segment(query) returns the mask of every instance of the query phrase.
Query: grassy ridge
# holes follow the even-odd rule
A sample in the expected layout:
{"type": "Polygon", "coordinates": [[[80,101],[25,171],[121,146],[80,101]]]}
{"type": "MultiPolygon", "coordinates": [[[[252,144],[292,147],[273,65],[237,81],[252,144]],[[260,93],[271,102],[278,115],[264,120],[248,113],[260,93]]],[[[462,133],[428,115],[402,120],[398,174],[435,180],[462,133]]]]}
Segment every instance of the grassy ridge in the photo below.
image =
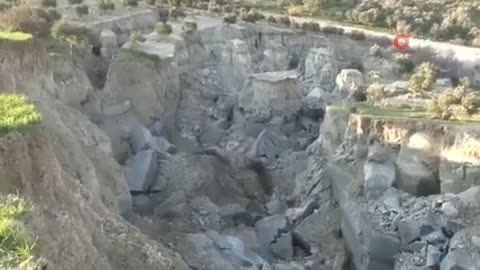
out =
{"type": "Polygon", "coordinates": [[[7,94],[0,94],[0,135],[7,133],[14,130],[23,129],[39,123],[41,122],[42,118],[40,114],[37,110],[34,105],[29,102],[26,97],[21,95],[7,94]]]}

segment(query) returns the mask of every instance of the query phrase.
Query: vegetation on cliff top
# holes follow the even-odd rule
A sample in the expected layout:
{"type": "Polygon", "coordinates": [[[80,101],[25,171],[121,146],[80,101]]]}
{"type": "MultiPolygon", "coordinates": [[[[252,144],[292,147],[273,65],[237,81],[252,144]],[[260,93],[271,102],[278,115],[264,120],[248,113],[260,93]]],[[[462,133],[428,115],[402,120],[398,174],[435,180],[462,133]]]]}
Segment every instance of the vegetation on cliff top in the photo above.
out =
{"type": "Polygon", "coordinates": [[[33,37],[32,35],[28,33],[18,32],[5,32],[1,31],[0,34],[0,40],[20,41],[25,41],[29,40],[33,37]]]}
{"type": "Polygon", "coordinates": [[[32,207],[30,203],[23,199],[13,195],[9,195],[0,197],[0,269],[9,269],[20,266],[21,269],[31,269],[31,267],[26,267],[34,264],[35,254],[35,240],[31,233],[22,222],[20,219],[26,214],[31,211],[32,207]]]}
{"type": "Polygon", "coordinates": [[[41,122],[42,118],[40,114],[37,110],[34,105],[29,102],[26,97],[21,95],[7,94],[0,94],[0,135],[7,133],[14,130],[24,129],[41,122]]]}

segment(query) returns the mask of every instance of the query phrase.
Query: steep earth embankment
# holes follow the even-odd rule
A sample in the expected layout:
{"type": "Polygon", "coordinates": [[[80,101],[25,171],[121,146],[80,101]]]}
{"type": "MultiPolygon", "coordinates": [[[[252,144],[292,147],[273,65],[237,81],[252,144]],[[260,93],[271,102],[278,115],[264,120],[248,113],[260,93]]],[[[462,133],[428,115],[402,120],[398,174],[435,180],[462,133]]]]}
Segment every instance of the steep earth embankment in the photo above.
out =
{"type": "Polygon", "coordinates": [[[134,227],[119,219],[117,212],[119,197],[129,196],[126,181],[119,166],[110,155],[111,145],[108,136],[80,112],[67,104],[79,107],[91,87],[80,70],[70,66],[74,71],[73,79],[85,79],[77,83],[70,78],[64,78],[63,83],[58,82],[59,74],[55,72],[54,65],[41,45],[35,39],[21,43],[2,40],[0,46],[3,58],[0,68],[2,91],[26,94],[36,105],[43,116],[43,122],[41,126],[27,133],[12,133],[0,139],[1,150],[0,161],[2,180],[2,193],[11,192],[18,192],[33,202],[35,209],[28,224],[38,238],[38,255],[48,260],[48,269],[188,269],[180,257],[173,252],[143,235],[134,227]],[[70,85],[67,90],[65,84],[70,85]]]}

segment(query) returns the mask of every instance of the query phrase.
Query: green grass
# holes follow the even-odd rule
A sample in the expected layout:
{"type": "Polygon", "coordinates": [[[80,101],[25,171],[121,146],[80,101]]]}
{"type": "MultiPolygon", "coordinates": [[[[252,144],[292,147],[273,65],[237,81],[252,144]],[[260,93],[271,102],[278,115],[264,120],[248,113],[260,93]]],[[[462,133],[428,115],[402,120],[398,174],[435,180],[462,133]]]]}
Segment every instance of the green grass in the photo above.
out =
{"type": "Polygon", "coordinates": [[[7,32],[1,31],[0,34],[0,40],[20,41],[26,41],[32,39],[33,36],[31,34],[20,32],[7,32]]]}
{"type": "Polygon", "coordinates": [[[423,108],[400,108],[382,107],[378,107],[370,105],[363,103],[359,103],[354,105],[348,106],[334,106],[329,109],[332,110],[349,110],[353,107],[357,108],[356,109],[356,114],[373,119],[378,120],[413,120],[425,122],[432,122],[456,124],[464,124],[469,123],[480,122],[480,114],[475,114],[471,116],[467,119],[461,120],[441,120],[432,118],[433,115],[423,108]]]}
{"type": "Polygon", "coordinates": [[[29,231],[19,219],[32,210],[32,205],[23,199],[13,195],[9,195],[0,197],[0,269],[10,269],[26,262],[31,261],[35,257],[34,253],[35,249],[35,239],[29,231]]]}
{"type": "Polygon", "coordinates": [[[160,58],[156,55],[151,54],[141,51],[131,48],[122,48],[121,51],[123,54],[128,56],[134,59],[147,59],[156,62],[160,61],[160,58]]]}
{"type": "Polygon", "coordinates": [[[39,123],[40,123],[42,119],[40,114],[35,107],[35,106],[28,101],[25,96],[12,94],[0,94],[0,135],[15,130],[23,129],[39,123]]]}

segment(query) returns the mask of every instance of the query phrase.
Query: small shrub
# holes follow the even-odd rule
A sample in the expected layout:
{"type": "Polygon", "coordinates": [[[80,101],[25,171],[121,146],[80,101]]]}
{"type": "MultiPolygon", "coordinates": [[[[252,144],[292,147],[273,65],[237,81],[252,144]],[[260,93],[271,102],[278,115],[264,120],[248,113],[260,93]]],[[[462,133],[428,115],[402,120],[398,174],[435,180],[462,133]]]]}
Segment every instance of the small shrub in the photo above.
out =
{"type": "Polygon", "coordinates": [[[68,0],[68,3],[71,5],[75,5],[83,3],[84,0],[68,0]]]}
{"type": "Polygon", "coordinates": [[[208,10],[208,11],[212,13],[216,13],[217,14],[222,12],[222,8],[218,5],[214,3],[213,3],[209,5],[208,10]]]}
{"type": "Polygon", "coordinates": [[[38,9],[38,13],[37,11],[38,16],[45,20],[47,22],[51,24],[57,21],[61,18],[61,15],[54,9],[52,8],[47,10],[43,9],[38,9]]]}
{"type": "Polygon", "coordinates": [[[167,23],[160,22],[158,23],[157,23],[155,28],[157,33],[160,35],[164,35],[167,36],[171,34],[173,30],[171,25],[167,23]]]}
{"type": "Polygon", "coordinates": [[[223,13],[232,13],[234,12],[234,8],[230,5],[226,5],[222,7],[223,13]]]}
{"type": "Polygon", "coordinates": [[[416,94],[423,96],[428,92],[431,92],[437,76],[438,74],[438,69],[432,64],[427,62],[420,65],[417,70],[412,76],[408,82],[410,91],[416,94]]]}
{"type": "Polygon", "coordinates": [[[277,23],[277,21],[275,17],[273,16],[268,16],[266,20],[267,22],[272,23],[277,23]]]}
{"type": "Polygon", "coordinates": [[[52,28],[52,36],[56,39],[69,42],[69,43],[77,45],[84,45],[85,43],[95,44],[99,43],[95,36],[91,33],[89,29],[83,26],[68,22],[64,20],[59,20],[52,28]]]}
{"type": "Polygon", "coordinates": [[[131,33],[129,40],[132,48],[136,48],[139,44],[140,43],[145,42],[145,38],[139,33],[135,31],[131,33]]]}
{"type": "Polygon", "coordinates": [[[369,48],[369,55],[377,57],[381,57],[382,56],[382,52],[380,46],[376,44],[375,44],[369,48]]]}
{"type": "Polygon", "coordinates": [[[396,62],[400,65],[399,72],[402,74],[407,74],[413,72],[415,68],[415,65],[413,61],[409,58],[401,54],[400,54],[396,56],[395,57],[396,62]]]}
{"type": "Polygon", "coordinates": [[[181,9],[174,7],[169,10],[169,17],[176,19],[177,18],[181,17],[185,17],[186,15],[181,9]]]}
{"type": "Polygon", "coordinates": [[[361,40],[365,40],[366,38],[366,36],[364,32],[363,31],[353,30],[352,30],[350,34],[349,35],[349,36],[351,39],[360,41],[361,40]]]}
{"type": "Polygon", "coordinates": [[[75,9],[78,16],[83,16],[88,14],[89,13],[89,9],[87,5],[78,5],[80,6],[76,6],[75,9]]]}
{"type": "Polygon", "coordinates": [[[302,29],[304,30],[318,32],[320,31],[320,27],[318,23],[312,21],[310,22],[306,22],[302,23],[302,29]]]}
{"type": "Polygon", "coordinates": [[[185,21],[182,27],[183,31],[185,31],[187,33],[192,33],[196,31],[198,26],[196,22],[189,21],[185,21]]]}
{"type": "Polygon", "coordinates": [[[368,101],[373,102],[378,102],[385,98],[385,88],[383,84],[378,83],[374,83],[370,85],[369,85],[366,91],[367,93],[367,97],[368,101]]]}
{"type": "Polygon", "coordinates": [[[49,8],[51,7],[53,8],[57,6],[57,4],[56,0],[42,0],[41,2],[41,6],[45,8],[49,8]]]}
{"type": "Polygon", "coordinates": [[[197,4],[196,2],[195,8],[202,10],[208,10],[209,6],[207,2],[198,2],[197,4]]]}
{"type": "Polygon", "coordinates": [[[105,11],[109,10],[113,10],[115,9],[115,5],[112,1],[104,0],[99,0],[98,2],[98,6],[99,10],[105,11]]]}
{"type": "Polygon", "coordinates": [[[31,34],[40,37],[45,36],[49,34],[51,25],[46,18],[41,16],[42,10],[44,15],[46,13],[41,9],[34,9],[27,5],[21,4],[22,5],[14,6],[8,10],[0,13],[0,30],[10,32],[22,32],[31,34]]]}
{"type": "Polygon", "coordinates": [[[223,17],[223,21],[228,24],[235,24],[237,20],[237,18],[236,14],[232,13],[228,14],[223,17]]]}
{"type": "Polygon", "coordinates": [[[321,32],[328,34],[336,34],[343,35],[344,33],[344,29],[342,28],[329,25],[321,28],[321,32]]]}
{"type": "Polygon", "coordinates": [[[256,9],[252,9],[246,13],[241,14],[241,19],[246,22],[249,22],[254,23],[257,21],[265,19],[265,16],[261,13],[255,10],[256,9]]]}
{"type": "Polygon", "coordinates": [[[290,26],[290,18],[287,16],[281,16],[277,18],[277,22],[286,26],[290,26]]]}
{"type": "Polygon", "coordinates": [[[4,134],[14,130],[22,129],[36,124],[40,123],[42,119],[40,114],[37,110],[34,105],[29,102],[25,96],[8,94],[0,94],[0,134],[4,134]]]}
{"type": "Polygon", "coordinates": [[[138,5],[138,0],[123,0],[123,4],[126,8],[128,6],[133,7],[137,7],[138,5]]]}
{"type": "Polygon", "coordinates": [[[156,0],[146,0],[146,2],[147,4],[152,6],[156,5],[156,0]]]}
{"type": "Polygon", "coordinates": [[[478,93],[479,92],[469,92],[463,97],[460,104],[466,111],[469,115],[473,114],[478,112],[478,110],[480,107],[480,97],[478,93]]]}
{"type": "Polygon", "coordinates": [[[12,8],[13,5],[9,3],[5,3],[1,2],[0,5],[0,12],[3,11],[7,10],[11,8],[12,8]]]}

